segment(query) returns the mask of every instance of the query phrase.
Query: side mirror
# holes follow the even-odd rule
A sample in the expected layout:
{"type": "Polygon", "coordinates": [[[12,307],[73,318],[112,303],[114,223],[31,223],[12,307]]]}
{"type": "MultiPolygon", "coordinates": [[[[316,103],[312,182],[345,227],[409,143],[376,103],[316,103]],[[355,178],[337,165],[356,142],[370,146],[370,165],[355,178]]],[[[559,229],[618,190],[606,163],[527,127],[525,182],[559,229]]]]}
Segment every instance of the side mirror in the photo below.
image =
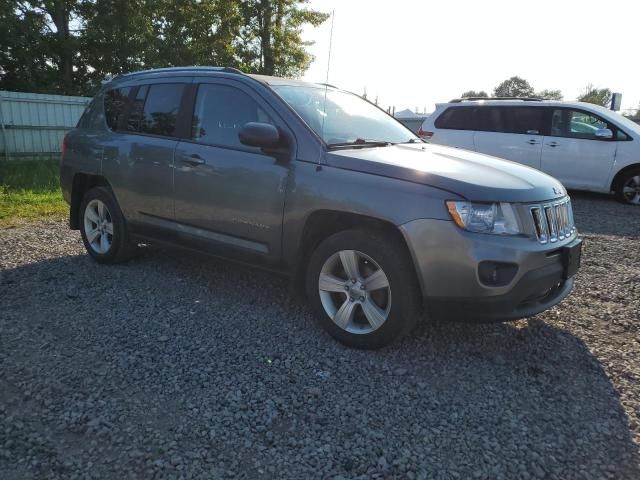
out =
{"type": "Polygon", "coordinates": [[[599,139],[612,139],[613,137],[613,133],[610,129],[606,128],[600,128],[602,129],[597,129],[595,132],[595,137],[599,139]]]}
{"type": "Polygon", "coordinates": [[[238,134],[241,143],[245,145],[262,148],[273,148],[278,146],[281,141],[281,137],[277,128],[271,124],[255,122],[249,122],[241,128],[238,134]]]}

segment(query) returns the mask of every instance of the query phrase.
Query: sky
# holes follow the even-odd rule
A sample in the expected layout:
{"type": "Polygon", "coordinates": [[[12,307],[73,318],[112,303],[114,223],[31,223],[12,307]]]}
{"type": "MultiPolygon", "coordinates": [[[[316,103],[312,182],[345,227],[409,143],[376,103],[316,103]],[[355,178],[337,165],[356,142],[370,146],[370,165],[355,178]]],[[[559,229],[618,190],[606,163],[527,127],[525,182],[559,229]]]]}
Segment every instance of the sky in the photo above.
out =
{"type": "MultiPolygon", "coordinates": [[[[328,13],[335,11],[333,35],[328,83],[361,94],[366,89],[369,100],[378,96],[380,106],[394,105],[397,111],[407,108],[432,111],[436,102],[445,102],[469,90],[484,90],[489,93],[504,79],[517,75],[529,81],[535,90],[561,89],[565,100],[574,100],[589,83],[622,93],[622,109],[636,109],[640,103],[640,0],[534,0],[491,0],[473,1],[451,0],[310,0],[310,7],[328,13]]],[[[303,79],[322,83],[326,80],[331,22],[330,18],[321,27],[305,27],[302,38],[316,43],[307,49],[316,57],[303,79]]]]}

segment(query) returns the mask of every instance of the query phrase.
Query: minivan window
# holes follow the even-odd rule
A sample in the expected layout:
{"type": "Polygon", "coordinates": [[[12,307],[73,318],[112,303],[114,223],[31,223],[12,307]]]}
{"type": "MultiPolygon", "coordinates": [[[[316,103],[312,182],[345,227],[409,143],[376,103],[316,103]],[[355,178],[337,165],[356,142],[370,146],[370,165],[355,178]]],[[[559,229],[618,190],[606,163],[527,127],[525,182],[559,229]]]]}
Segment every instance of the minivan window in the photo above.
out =
{"type": "Polygon", "coordinates": [[[476,130],[476,123],[475,121],[477,112],[480,108],[476,107],[453,107],[448,109],[436,119],[435,124],[436,128],[441,129],[470,130],[476,130]]]}
{"type": "Polygon", "coordinates": [[[543,124],[545,112],[545,108],[535,107],[502,107],[502,117],[503,133],[508,133],[534,135],[543,135],[543,124]]]}
{"type": "Polygon", "coordinates": [[[219,146],[234,147],[245,149],[249,148],[241,144],[238,134],[241,128],[249,122],[273,123],[269,117],[253,98],[244,92],[236,88],[228,86],[215,84],[200,84],[198,88],[194,112],[191,137],[196,142],[219,146]]]}
{"type": "Polygon", "coordinates": [[[117,130],[123,114],[124,114],[131,89],[131,87],[124,87],[106,91],[104,99],[104,105],[105,117],[108,128],[112,130],[117,130]]]}
{"type": "Polygon", "coordinates": [[[596,115],[581,111],[566,109],[555,109],[552,114],[550,136],[582,139],[597,140],[596,131],[600,129],[611,128],[608,123],[596,115]]]}
{"type": "Polygon", "coordinates": [[[139,87],[134,100],[130,108],[129,114],[127,119],[126,130],[135,132],[139,131],[141,119],[142,119],[142,113],[146,95],[148,90],[148,85],[143,86],[139,87]]]}
{"type": "Polygon", "coordinates": [[[502,109],[495,107],[480,107],[476,109],[474,122],[476,131],[491,132],[504,132],[502,109]]]}
{"type": "Polygon", "coordinates": [[[140,126],[140,131],[143,133],[170,137],[175,136],[176,128],[176,122],[184,88],[184,84],[155,84],[150,86],[144,104],[140,126]]]}

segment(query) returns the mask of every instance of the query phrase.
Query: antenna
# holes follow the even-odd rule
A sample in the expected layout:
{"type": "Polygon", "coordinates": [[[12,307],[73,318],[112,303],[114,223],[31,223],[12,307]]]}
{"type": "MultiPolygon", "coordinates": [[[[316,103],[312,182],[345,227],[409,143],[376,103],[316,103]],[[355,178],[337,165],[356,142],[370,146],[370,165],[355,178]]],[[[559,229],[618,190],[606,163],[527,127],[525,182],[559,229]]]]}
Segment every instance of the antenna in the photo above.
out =
{"type": "MultiPolygon", "coordinates": [[[[325,83],[325,88],[323,108],[323,112],[321,128],[321,136],[324,137],[324,127],[326,115],[326,103],[329,79],[330,62],[331,58],[332,40],[334,24],[335,12],[335,8],[331,14],[331,24],[329,44],[327,65],[325,83]]],[[[317,171],[321,169],[320,160],[320,156],[318,159],[317,171]]]]}

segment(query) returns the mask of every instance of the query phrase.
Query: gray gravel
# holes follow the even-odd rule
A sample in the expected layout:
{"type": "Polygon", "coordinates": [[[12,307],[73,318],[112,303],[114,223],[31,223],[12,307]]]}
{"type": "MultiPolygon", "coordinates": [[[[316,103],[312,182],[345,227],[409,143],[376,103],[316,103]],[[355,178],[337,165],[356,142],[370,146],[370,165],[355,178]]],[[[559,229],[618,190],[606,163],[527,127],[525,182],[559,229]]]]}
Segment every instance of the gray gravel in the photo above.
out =
{"type": "Polygon", "coordinates": [[[127,266],[97,266],[84,253],[78,233],[68,231],[64,223],[33,224],[0,231],[0,478],[346,478],[640,479],[640,210],[620,205],[605,197],[574,194],[577,223],[586,242],[583,265],[574,294],[562,305],[532,319],[503,325],[424,324],[409,338],[383,351],[365,352],[343,348],[319,329],[305,305],[289,298],[287,280],[244,267],[173,251],[149,249],[127,266]]]}

